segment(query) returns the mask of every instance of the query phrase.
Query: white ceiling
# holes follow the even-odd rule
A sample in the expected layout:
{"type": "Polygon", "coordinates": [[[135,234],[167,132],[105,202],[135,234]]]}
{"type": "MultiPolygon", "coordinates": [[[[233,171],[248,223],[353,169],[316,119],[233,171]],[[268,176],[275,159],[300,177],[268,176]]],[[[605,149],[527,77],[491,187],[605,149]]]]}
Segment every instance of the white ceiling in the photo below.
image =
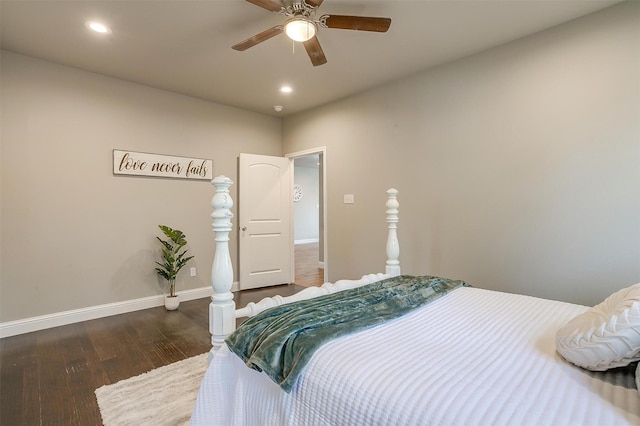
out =
{"type": "Polygon", "coordinates": [[[502,44],[609,6],[620,1],[607,0],[325,0],[317,13],[391,17],[393,22],[387,34],[322,28],[317,35],[329,63],[313,68],[302,44],[295,45],[282,34],[241,53],[232,49],[232,45],[284,21],[284,15],[273,13],[242,0],[113,0],[103,1],[81,0],[0,0],[0,41],[4,49],[142,84],[244,109],[277,116],[284,116],[330,102],[398,78],[502,44]],[[111,26],[112,34],[104,36],[89,32],[83,24],[90,19],[99,20],[111,26]],[[295,88],[292,94],[281,94],[278,89],[285,83],[295,88]],[[285,108],[279,114],[273,110],[275,104],[285,108]]]}

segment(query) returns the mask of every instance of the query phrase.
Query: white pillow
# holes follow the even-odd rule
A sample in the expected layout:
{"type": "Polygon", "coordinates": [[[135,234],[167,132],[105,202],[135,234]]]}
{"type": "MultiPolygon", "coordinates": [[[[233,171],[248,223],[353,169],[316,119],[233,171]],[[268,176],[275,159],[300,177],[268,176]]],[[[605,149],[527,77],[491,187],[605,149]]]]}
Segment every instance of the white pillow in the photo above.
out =
{"type": "Polygon", "coordinates": [[[566,359],[576,365],[594,371],[603,371],[611,368],[627,366],[632,362],[640,360],[640,283],[618,291],[607,298],[601,303],[572,319],[556,332],[556,349],[566,359]]]}

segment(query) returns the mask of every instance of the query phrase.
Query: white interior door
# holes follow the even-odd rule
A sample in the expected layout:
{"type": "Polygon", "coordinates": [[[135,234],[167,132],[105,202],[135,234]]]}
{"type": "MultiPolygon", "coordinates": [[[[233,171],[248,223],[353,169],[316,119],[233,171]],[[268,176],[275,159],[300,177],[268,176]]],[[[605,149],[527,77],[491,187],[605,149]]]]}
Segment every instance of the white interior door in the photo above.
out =
{"type": "Polygon", "coordinates": [[[240,154],[239,179],[239,285],[241,290],[293,282],[293,240],[291,218],[292,203],[291,194],[292,188],[290,166],[291,162],[288,158],[246,154],[240,154]]]}

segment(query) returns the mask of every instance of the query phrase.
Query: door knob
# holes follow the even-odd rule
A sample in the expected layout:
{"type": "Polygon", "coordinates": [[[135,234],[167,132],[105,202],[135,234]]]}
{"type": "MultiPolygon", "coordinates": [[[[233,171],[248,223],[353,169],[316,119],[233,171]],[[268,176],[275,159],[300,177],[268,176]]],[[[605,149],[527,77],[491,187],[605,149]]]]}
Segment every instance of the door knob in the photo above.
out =
{"type": "Polygon", "coordinates": [[[245,226],[244,225],[241,229],[242,231],[246,231],[247,227],[245,226]]]}

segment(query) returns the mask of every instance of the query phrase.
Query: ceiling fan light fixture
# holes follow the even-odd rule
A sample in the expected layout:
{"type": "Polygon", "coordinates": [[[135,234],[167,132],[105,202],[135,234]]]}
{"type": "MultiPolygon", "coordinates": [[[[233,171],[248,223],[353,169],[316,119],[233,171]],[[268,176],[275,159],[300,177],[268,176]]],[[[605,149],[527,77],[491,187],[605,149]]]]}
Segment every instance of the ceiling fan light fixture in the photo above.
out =
{"type": "Polygon", "coordinates": [[[305,18],[298,17],[292,19],[285,24],[285,32],[289,38],[295,41],[300,42],[305,42],[309,40],[315,36],[317,29],[316,24],[312,21],[305,18]]]}
{"type": "Polygon", "coordinates": [[[111,29],[105,25],[101,23],[94,21],[85,21],[85,26],[89,29],[95,32],[103,34],[111,34],[111,29]]]}

